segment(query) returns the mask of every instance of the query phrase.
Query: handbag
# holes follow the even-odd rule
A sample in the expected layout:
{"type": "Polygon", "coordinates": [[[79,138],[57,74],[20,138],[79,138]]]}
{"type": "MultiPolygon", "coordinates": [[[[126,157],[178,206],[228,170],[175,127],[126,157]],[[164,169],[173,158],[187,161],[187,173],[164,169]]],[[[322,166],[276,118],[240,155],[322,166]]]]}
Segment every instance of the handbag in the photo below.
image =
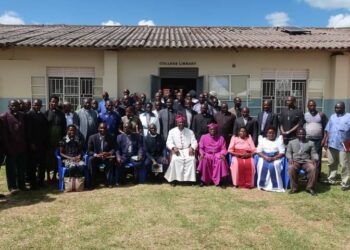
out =
{"type": "Polygon", "coordinates": [[[84,184],[85,178],[83,177],[64,177],[64,182],[65,192],[79,192],[84,190],[84,184]]]}

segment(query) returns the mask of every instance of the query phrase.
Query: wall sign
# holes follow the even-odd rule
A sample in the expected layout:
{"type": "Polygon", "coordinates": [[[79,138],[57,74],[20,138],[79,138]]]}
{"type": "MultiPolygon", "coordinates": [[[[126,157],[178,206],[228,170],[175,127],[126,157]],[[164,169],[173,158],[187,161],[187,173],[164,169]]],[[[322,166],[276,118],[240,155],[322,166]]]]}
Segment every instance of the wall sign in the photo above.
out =
{"type": "Polygon", "coordinates": [[[159,62],[159,65],[164,66],[192,66],[196,65],[196,62],[184,61],[171,61],[167,62],[166,61],[162,62],[159,62]]]}

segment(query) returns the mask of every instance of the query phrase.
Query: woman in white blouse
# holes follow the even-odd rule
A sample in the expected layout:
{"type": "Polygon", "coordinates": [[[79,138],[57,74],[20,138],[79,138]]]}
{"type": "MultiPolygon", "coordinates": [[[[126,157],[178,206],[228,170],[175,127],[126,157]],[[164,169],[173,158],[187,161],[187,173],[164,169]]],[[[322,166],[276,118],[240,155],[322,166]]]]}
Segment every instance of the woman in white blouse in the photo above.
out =
{"type": "Polygon", "coordinates": [[[266,137],[259,136],[257,151],[258,158],[257,163],[257,188],[263,190],[267,191],[284,192],[283,184],[281,176],[282,169],[287,167],[287,162],[284,156],[285,148],[282,135],[276,138],[276,132],[274,128],[269,128],[267,131],[266,137]]]}

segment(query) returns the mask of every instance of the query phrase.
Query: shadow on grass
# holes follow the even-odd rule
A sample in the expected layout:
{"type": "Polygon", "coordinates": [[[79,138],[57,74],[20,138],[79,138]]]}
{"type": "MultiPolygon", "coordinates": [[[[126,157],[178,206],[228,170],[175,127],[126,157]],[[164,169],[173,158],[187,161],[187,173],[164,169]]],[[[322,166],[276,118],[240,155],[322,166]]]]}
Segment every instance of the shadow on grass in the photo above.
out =
{"type": "Polygon", "coordinates": [[[10,209],[15,207],[19,207],[32,205],[43,202],[52,202],[56,200],[57,199],[51,196],[52,195],[56,195],[61,193],[57,188],[56,186],[50,186],[48,187],[40,190],[30,191],[20,192],[13,194],[9,194],[5,195],[5,197],[0,199],[0,211],[10,209]]]}

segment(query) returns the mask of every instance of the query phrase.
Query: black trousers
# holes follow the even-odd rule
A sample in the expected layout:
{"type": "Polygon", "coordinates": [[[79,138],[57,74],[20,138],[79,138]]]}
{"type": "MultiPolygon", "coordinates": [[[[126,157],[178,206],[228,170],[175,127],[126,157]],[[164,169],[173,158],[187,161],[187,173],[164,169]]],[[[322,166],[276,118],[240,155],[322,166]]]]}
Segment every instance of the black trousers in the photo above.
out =
{"type": "Polygon", "coordinates": [[[13,155],[7,155],[6,160],[6,173],[8,188],[9,190],[18,189],[16,188],[24,189],[25,187],[25,152],[21,153],[20,153],[13,155]]]}
{"type": "Polygon", "coordinates": [[[45,164],[46,162],[46,156],[45,151],[43,148],[42,150],[32,151],[28,154],[29,162],[30,162],[29,167],[29,176],[30,184],[31,188],[35,188],[44,184],[46,168],[45,164]]]}
{"type": "Polygon", "coordinates": [[[93,188],[96,187],[96,183],[98,174],[101,168],[103,167],[103,171],[105,176],[105,184],[108,185],[112,185],[116,183],[113,183],[115,172],[115,158],[104,159],[95,157],[91,157],[89,158],[88,167],[90,172],[91,178],[91,182],[89,186],[93,188]]]}

